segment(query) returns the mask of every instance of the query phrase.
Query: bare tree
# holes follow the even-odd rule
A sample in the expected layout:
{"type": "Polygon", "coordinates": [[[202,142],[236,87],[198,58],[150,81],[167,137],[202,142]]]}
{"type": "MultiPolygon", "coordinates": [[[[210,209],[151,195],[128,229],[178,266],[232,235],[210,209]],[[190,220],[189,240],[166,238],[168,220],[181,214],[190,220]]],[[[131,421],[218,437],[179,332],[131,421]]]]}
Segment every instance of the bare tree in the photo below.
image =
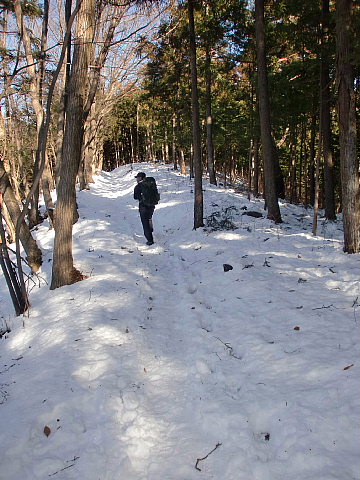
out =
{"type": "Polygon", "coordinates": [[[94,39],[101,15],[101,11],[95,11],[95,0],[82,0],[79,11],[74,39],[74,50],[72,58],[72,65],[68,85],[68,97],[66,105],[66,121],[63,140],[62,155],[59,171],[59,181],[57,187],[57,205],[55,211],[55,238],[51,290],[80,280],[84,277],[74,266],[72,251],[72,226],[77,220],[76,194],[75,187],[83,150],[84,128],[94,102],[100,83],[100,75],[112,43],[116,28],[126,10],[126,6],[116,6],[112,11],[109,24],[98,55],[95,61],[93,48],[94,39]]]}
{"type": "MultiPolygon", "coordinates": [[[[44,117],[44,112],[42,102],[42,91],[45,67],[44,65],[48,25],[49,5],[48,0],[44,0],[44,6],[43,25],[41,38],[40,57],[40,62],[36,61],[32,49],[31,41],[29,33],[24,21],[24,17],[20,0],[14,0],[14,10],[24,49],[27,63],[26,69],[29,80],[29,89],[32,105],[35,113],[37,134],[39,139],[44,117]],[[39,68],[36,67],[39,63],[39,68]]],[[[47,161],[43,171],[43,182],[42,184],[45,200],[48,210],[53,208],[52,198],[50,192],[50,187],[52,183],[47,161]]],[[[39,212],[38,208],[39,188],[37,187],[34,191],[31,205],[30,224],[33,225],[39,223],[39,212]]],[[[35,178],[39,170],[39,156],[37,153],[34,168],[33,178],[35,178]]],[[[40,147],[38,143],[37,149],[40,147]]]]}
{"type": "Polygon", "coordinates": [[[59,181],[57,187],[57,203],[55,211],[55,235],[51,289],[76,282],[83,278],[81,274],[74,266],[72,251],[72,227],[77,218],[75,185],[81,157],[83,136],[84,121],[83,117],[86,101],[88,69],[90,65],[95,24],[95,0],[82,0],[77,19],[76,30],[74,38],[74,50],[68,88],[68,101],[66,107],[66,122],[63,141],[62,157],[59,172],[59,181]]]}

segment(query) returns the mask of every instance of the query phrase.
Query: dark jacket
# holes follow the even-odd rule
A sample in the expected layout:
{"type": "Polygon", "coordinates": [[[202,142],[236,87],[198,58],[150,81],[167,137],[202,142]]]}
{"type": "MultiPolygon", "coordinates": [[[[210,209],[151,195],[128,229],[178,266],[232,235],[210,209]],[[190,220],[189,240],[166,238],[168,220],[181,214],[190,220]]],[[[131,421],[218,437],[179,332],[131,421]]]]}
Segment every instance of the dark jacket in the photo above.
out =
{"type": "Polygon", "coordinates": [[[142,191],[142,187],[141,183],[143,182],[140,182],[135,186],[134,191],[134,198],[135,200],[139,200],[141,204],[142,194],[141,196],[142,191]]]}

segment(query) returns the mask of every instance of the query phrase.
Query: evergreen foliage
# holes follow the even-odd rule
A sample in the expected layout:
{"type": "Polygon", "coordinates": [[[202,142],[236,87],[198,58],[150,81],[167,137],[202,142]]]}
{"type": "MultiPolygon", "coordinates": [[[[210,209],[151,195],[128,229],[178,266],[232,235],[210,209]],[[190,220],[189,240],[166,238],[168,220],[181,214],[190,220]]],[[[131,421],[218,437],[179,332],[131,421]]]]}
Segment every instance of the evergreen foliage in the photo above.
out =
{"type": "MultiPolygon", "coordinates": [[[[81,188],[90,188],[93,173],[100,168],[110,170],[120,165],[139,161],[164,162],[194,177],[194,172],[203,170],[213,184],[220,179],[220,185],[246,184],[249,196],[265,194],[264,150],[260,133],[259,92],[264,90],[258,80],[258,67],[254,4],[245,0],[192,0],[194,10],[197,80],[200,121],[200,151],[196,148],[195,161],[199,156],[203,163],[194,162],[192,104],[188,2],[173,2],[165,5],[159,23],[151,23],[158,13],[150,9],[138,16],[137,5],[144,2],[126,3],[93,0],[89,21],[95,32],[82,45],[88,47],[87,66],[80,65],[79,73],[84,74],[84,82],[72,91],[69,87],[74,53],[81,43],[74,41],[77,25],[81,22],[75,11],[83,4],[66,0],[53,3],[46,0],[0,0],[0,69],[0,155],[19,206],[36,182],[43,118],[49,119],[49,129],[44,142],[48,165],[29,205],[31,213],[26,220],[30,226],[35,224],[33,213],[38,211],[38,196],[41,188],[48,208],[51,188],[56,187],[59,200],[60,168],[64,161],[64,133],[71,117],[65,111],[84,87],[85,104],[72,119],[74,126],[85,124],[74,137],[78,142],[78,159],[70,148],[69,165],[75,165],[72,182],[77,178],[81,188]],[[64,68],[60,69],[57,62],[63,54],[64,68]],[[70,51],[60,51],[67,44],[70,51]],[[69,24],[68,38],[64,33],[69,24]],[[58,82],[52,80],[59,74],[58,82]]],[[[357,172],[360,153],[359,129],[360,43],[360,10],[358,1],[279,0],[264,3],[266,61],[273,146],[278,154],[277,174],[282,171],[286,201],[324,208],[327,220],[335,220],[337,214],[355,209],[359,196],[356,179],[350,193],[347,188],[351,182],[344,171],[344,159],[350,163],[346,170],[357,172]],[[339,112],[340,86],[342,76],[338,55],[342,38],[337,35],[341,17],[336,10],[345,7],[348,20],[345,31],[350,39],[342,64],[348,73],[345,84],[351,85],[351,113],[345,113],[345,122],[353,115],[349,129],[355,154],[349,160],[341,135],[339,112]]],[[[216,224],[231,228],[230,212],[215,212],[207,220],[209,229],[216,224]]]]}
{"type": "MultiPolygon", "coordinates": [[[[307,2],[294,0],[267,3],[266,8],[266,41],[269,72],[268,73],[273,133],[279,154],[280,166],[285,176],[285,196],[292,201],[313,205],[314,166],[318,145],[320,86],[320,33],[321,11],[320,4],[314,0],[307,2]]],[[[204,2],[195,12],[197,35],[199,88],[202,125],[203,147],[205,152],[205,48],[210,45],[211,53],[213,126],[216,164],[216,171],[231,179],[237,177],[247,181],[254,175],[254,166],[249,166],[252,145],[259,135],[253,11],[246,2],[204,2]]],[[[171,145],[173,141],[185,154],[188,163],[191,167],[190,135],[191,131],[189,103],[190,89],[186,17],[182,7],[173,9],[159,29],[157,42],[146,42],[148,61],[142,75],[141,95],[142,109],[146,105],[146,118],[151,124],[154,143],[155,159],[168,161],[163,152],[165,144],[171,145]],[[170,125],[175,114],[177,118],[176,134],[170,125]]],[[[341,197],[340,193],[338,131],[336,108],[334,10],[332,5],[327,20],[329,24],[326,56],[330,66],[330,96],[332,119],[332,140],[334,152],[334,187],[337,211],[341,211],[341,197]]],[[[324,206],[324,180],[321,162],[320,169],[320,207],[324,206]]],[[[260,192],[263,192],[263,167],[260,163],[260,192]]],[[[357,87],[359,83],[359,63],[356,57],[357,87]]],[[[355,21],[359,16],[359,9],[354,9],[355,21]]],[[[355,45],[359,44],[358,34],[353,37],[355,45]]]]}
{"type": "Polygon", "coordinates": [[[222,230],[235,230],[238,228],[234,222],[234,216],[239,212],[235,206],[229,206],[221,210],[212,212],[206,219],[206,223],[205,230],[212,232],[222,230]]]}

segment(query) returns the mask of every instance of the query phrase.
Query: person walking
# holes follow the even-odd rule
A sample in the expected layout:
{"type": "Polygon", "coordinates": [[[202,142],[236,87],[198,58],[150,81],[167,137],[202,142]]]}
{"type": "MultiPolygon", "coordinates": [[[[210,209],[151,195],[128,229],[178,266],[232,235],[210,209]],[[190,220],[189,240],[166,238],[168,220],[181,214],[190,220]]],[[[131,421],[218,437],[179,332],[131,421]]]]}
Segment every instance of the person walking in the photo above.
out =
{"type": "Polygon", "coordinates": [[[147,241],[145,245],[154,245],[153,232],[153,228],[152,217],[155,209],[155,205],[158,203],[160,196],[157,189],[155,180],[151,177],[146,177],[145,172],[139,172],[135,177],[137,184],[134,189],[134,199],[139,201],[139,211],[145,237],[147,241]]]}

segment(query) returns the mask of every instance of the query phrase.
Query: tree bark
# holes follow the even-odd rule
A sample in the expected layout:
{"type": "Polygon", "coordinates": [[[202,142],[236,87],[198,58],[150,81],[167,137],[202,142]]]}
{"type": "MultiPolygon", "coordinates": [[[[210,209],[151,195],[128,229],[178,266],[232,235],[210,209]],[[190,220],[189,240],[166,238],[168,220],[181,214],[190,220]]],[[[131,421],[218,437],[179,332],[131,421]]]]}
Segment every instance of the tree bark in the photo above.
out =
{"type": "Polygon", "coordinates": [[[356,124],[354,78],[354,66],[352,62],[355,57],[353,38],[354,33],[351,28],[353,0],[336,0],[336,7],[336,76],[338,96],[338,108],[340,139],[340,162],[342,193],[342,206],[344,237],[344,252],[349,253],[358,253],[360,248],[360,196],[359,173],[359,163],[356,150],[356,124]]]}
{"type": "Polygon", "coordinates": [[[320,111],[321,118],[320,123],[322,127],[322,140],[324,167],[324,185],[325,207],[325,217],[329,220],[336,220],[334,186],[334,162],[331,135],[330,90],[329,60],[327,40],[328,32],[329,0],[322,0],[322,21],[321,44],[321,75],[320,82],[321,86],[320,103],[320,111]]]}
{"type": "Polygon", "coordinates": [[[56,186],[59,181],[59,176],[60,166],[62,162],[63,148],[63,141],[65,125],[65,114],[68,98],[68,84],[70,75],[71,55],[72,49],[71,51],[72,38],[71,29],[69,29],[69,24],[71,16],[71,10],[72,0],[65,0],[65,24],[68,32],[66,44],[64,45],[66,48],[66,60],[65,64],[62,68],[64,74],[63,77],[63,88],[60,99],[59,112],[57,119],[57,129],[56,152],[55,179],[56,186]]]}
{"type": "Polygon", "coordinates": [[[204,226],[203,219],[203,203],[202,180],[202,169],[201,146],[200,123],[198,94],[197,75],[196,43],[195,36],[194,7],[195,0],[188,0],[188,11],[189,31],[190,51],[191,83],[192,122],[193,136],[193,154],[194,176],[194,229],[204,226]]]}
{"type": "MultiPolygon", "coordinates": [[[[31,40],[27,29],[24,23],[24,19],[20,0],[14,0],[14,10],[19,31],[21,35],[21,39],[24,46],[27,64],[27,72],[29,76],[29,91],[36,118],[36,125],[38,137],[39,138],[41,128],[43,120],[44,114],[40,93],[41,93],[42,78],[41,71],[37,72],[35,65],[36,65],[32,51],[31,40]]],[[[34,190],[29,218],[30,225],[33,226],[39,223],[40,219],[38,207],[39,195],[39,187],[37,186],[34,190]]],[[[46,34],[47,26],[47,22],[48,2],[45,0],[45,9],[44,22],[45,28],[43,29],[42,48],[44,48],[44,31],[46,34]]],[[[36,156],[33,171],[33,179],[35,179],[39,170],[38,156],[36,156]]]]}
{"type": "Polygon", "coordinates": [[[178,170],[177,151],[176,147],[177,135],[177,115],[175,111],[174,110],[172,117],[172,161],[174,170],[178,170]]]}
{"type": "Polygon", "coordinates": [[[57,205],[55,211],[55,236],[51,287],[51,290],[80,280],[84,277],[74,266],[72,251],[72,229],[74,221],[77,217],[75,185],[82,152],[84,125],[84,112],[86,100],[86,89],[89,65],[91,58],[95,16],[95,5],[94,0],[83,0],[78,15],[76,32],[74,40],[74,49],[71,74],[69,79],[68,90],[69,94],[66,111],[66,123],[65,127],[61,162],[59,170],[59,182],[57,188],[57,205]]]}
{"type": "Polygon", "coordinates": [[[255,135],[253,142],[253,183],[252,181],[253,187],[253,195],[256,197],[260,196],[259,195],[259,143],[259,138],[255,135]]]}
{"type": "Polygon", "coordinates": [[[2,196],[0,193],[0,265],[3,272],[13,304],[16,314],[19,315],[25,312],[29,306],[28,298],[26,292],[23,292],[19,279],[9,255],[8,248],[6,242],[6,237],[2,222],[2,196]]]}
{"type": "MultiPolygon", "coordinates": [[[[36,242],[32,236],[29,227],[26,222],[22,220],[19,232],[19,239],[27,255],[26,259],[32,271],[37,273],[42,263],[42,255],[41,251],[38,247],[36,242]]],[[[8,175],[4,168],[2,160],[0,160],[0,191],[3,195],[5,204],[10,216],[12,222],[14,226],[17,225],[17,221],[21,214],[20,208],[10,183],[8,175]]]]}
{"type": "Polygon", "coordinates": [[[315,200],[315,174],[316,152],[315,148],[316,130],[316,117],[317,116],[313,115],[311,120],[310,133],[310,142],[308,160],[308,178],[307,187],[308,185],[307,193],[308,191],[307,197],[308,201],[306,203],[310,205],[310,206],[314,206],[315,200]]]}
{"type": "MultiPolygon", "coordinates": [[[[97,126],[96,123],[96,119],[93,112],[85,125],[84,136],[84,142],[81,166],[79,170],[79,186],[80,190],[90,190],[90,183],[93,183],[93,167],[95,159],[95,148],[96,130],[97,126]]],[[[133,160],[133,154],[132,157],[133,160]]]]}
{"type": "Polygon", "coordinates": [[[290,174],[290,186],[289,184],[290,202],[294,204],[298,202],[297,189],[298,180],[297,177],[297,158],[296,154],[297,150],[297,134],[295,130],[293,137],[290,143],[290,166],[289,170],[290,174]]]}
{"type": "Polygon", "coordinates": [[[314,236],[317,235],[318,218],[319,208],[319,202],[320,180],[320,159],[322,155],[322,137],[321,133],[322,129],[321,123],[320,121],[319,130],[319,135],[318,150],[315,161],[315,174],[314,207],[313,222],[312,233],[314,236]]]}
{"type": "Polygon", "coordinates": [[[212,103],[211,86],[212,81],[211,68],[211,60],[209,48],[208,46],[206,49],[206,122],[207,144],[207,164],[210,184],[217,185],[214,162],[214,154],[213,131],[212,103]]]}
{"type": "Polygon", "coordinates": [[[75,185],[81,159],[84,133],[84,126],[93,105],[100,81],[101,70],[104,64],[114,36],[116,26],[122,16],[125,5],[115,6],[102,46],[96,61],[94,61],[94,48],[93,44],[95,29],[100,11],[96,10],[96,0],[78,0],[77,5],[79,9],[78,19],[74,42],[74,51],[71,71],[68,84],[68,98],[66,106],[66,122],[63,141],[62,158],[59,171],[58,196],[57,206],[55,212],[55,234],[54,253],[51,290],[80,280],[84,277],[76,270],[73,264],[72,245],[72,226],[78,217],[76,201],[75,185]],[[92,69],[88,72],[90,64],[92,69]]]}
{"type": "Polygon", "coordinates": [[[266,58],[265,35],[264,6],[264,0],[255,0],[255,12],[257,57],[259,109],[261,136],[263,151],[265,186],[265,194],[268,213],[267,217],[277,223],[282,222],[277,196],[276,179],[276,150],[272,136],[271,128],[270,111],[267,74],[266,58]]]}

